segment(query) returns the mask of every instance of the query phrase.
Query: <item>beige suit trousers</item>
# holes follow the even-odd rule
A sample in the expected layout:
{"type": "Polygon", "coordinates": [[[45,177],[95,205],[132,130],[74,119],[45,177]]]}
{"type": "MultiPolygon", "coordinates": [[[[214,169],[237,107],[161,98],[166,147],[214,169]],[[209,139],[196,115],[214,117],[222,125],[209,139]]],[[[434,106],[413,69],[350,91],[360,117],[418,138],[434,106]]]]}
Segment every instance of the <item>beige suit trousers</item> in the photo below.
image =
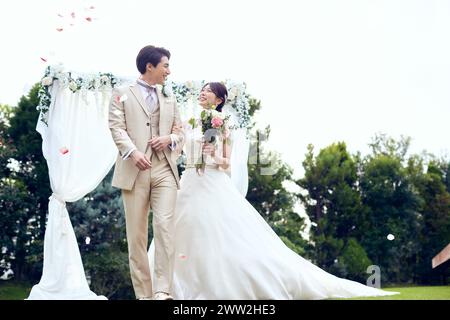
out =
{"type": "Polygon", "coordinates": [[[156,292],[161,291],[169,293],[172,285],[174,257],[174,251],[173,234],[174,230],[173,221],[177,191],[177,184],[173,173],[165,157],[160,161],[154,152],[151,157],[152,168],[139,172],[132,190],[122,190],[126,220],[126,229],[129,254],[130,272],[135,293],[137,298],[150,297],[156,292]],[[147,252],[148,248],[148,216],[151,207],[153,216],[152,221],[155,251],[155,265],[153,285],[147,252]]]}

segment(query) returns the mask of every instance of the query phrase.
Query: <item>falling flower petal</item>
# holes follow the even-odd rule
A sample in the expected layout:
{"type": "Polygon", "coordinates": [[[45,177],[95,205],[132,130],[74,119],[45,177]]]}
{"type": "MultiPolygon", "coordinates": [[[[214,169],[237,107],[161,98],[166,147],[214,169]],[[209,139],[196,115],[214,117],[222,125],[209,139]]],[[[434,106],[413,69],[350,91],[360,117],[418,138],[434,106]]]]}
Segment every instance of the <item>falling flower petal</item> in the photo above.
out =
{"type": "Polygon", "coordinates": [[[91,240],[90,237],[86,237],[85,240],[86,245],[89,245],[91,240]]]}
{"type": "Polygon", "coordinates": [[[92,10],[96,8],[94,6],[90,6],[90,7],[88,8],[92,10]]]}
{"type": "Polygon", "coordinates": [[[58,17],[63,18],[63,15],[58,13],[58,17]]]}
{"type": "Polygon", "coordinates": [[[180,255],[179,253],[179,258],[182,260],[186,260],[187,258],[187,256],[181,253],[180,255]]]}
{"type": "Polygon", "coordinates": [[[70,151],[65,147],[63,147],[59,149],[60,153],[64,155],[68,153],[70,151]]]}
{"type": "Polygon", "coordinates": [[[47,62],[47,59],[43,57],[40,57],[40,58],[43,62],[47,62]]]}
{"type": "Polygon", "coordinates": [[[391,241],[395,239],[395,236],[392,234],[388,234],[387,237],[388,240],[391,241]]]}
{"type": "Polygon", "coordinates": [[[92,20],[92,19],[93,18],[89,17],[84,18],[89,22],[93,21],[92,20]]]}
{"type": "Polygon", "coordinates": [[[55,29],[59,32],[63,31],[63,28],[57,28],[55,29]]]}
{"type": "Polygon", "coordinates": [[[72,18],[75,18],[75,12],[72,12],[71,15],[72,18]]]}

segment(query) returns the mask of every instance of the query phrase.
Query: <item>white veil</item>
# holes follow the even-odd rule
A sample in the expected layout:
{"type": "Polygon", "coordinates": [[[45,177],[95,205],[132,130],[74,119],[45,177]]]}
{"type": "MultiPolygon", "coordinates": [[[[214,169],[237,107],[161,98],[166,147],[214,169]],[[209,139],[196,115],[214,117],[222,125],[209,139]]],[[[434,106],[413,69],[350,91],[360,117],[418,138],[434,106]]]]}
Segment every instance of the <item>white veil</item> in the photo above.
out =
{"type": "Polygon", "coordinates": [[[229,124],[237,128],[230,131],[230,138],[232,145],[230,164],[231,170],[231,180],[240,193],[245,197],[248,189],[248,166],[247,166],[250,143],[246,133],[246,128],[239,128],[239,117],[236,111],[230,105],[225,105],[221,111],[226,115],[230,115],[229,124]]]}

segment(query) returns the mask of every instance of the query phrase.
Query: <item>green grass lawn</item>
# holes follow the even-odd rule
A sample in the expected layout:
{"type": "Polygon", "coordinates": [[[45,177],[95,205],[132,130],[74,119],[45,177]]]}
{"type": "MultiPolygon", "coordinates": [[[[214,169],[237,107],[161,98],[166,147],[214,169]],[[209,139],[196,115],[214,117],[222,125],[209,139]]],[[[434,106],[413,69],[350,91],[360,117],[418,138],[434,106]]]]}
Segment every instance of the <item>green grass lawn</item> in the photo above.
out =
{"type": "Polygon", "coordinates": [[[0,300],[22,300],[28,297],[29,294],[31,290],[32,285],[28,283],[22,283],[10,281],[0,280],[0,300]]]}
{"type": "Polygon", "coordinates": [[[378,297],[372,297],[358,298],[344,299],[347,300],[450,300],[450,285],[448,286],[422,286],[416,287],[400,287],[384,288],[385,291],[401,292],[397,295],[378,297]]]}
{"type": "MultiPolygon", "coordinates": [[[[353,298],[344,300],[450,300],[450,285],[448,286],[436,286],[402,287],[386,288],[383,290],[400,292],[400,294],[391,296],[379,297],[353,298]]],[[[27,283],[20,283],[12,281],[0,281],[0,300],[22,300],[27,297],[31,289],[32,285],[27,283]]]]}

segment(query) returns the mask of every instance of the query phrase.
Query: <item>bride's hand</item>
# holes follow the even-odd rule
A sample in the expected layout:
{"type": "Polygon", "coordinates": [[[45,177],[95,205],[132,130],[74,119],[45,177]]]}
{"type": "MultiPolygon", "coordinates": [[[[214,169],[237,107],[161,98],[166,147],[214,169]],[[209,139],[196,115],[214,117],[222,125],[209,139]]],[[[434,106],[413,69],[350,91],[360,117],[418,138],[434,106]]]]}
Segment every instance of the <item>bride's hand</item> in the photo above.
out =
{"type": "Polygon", "coordinates": [[[179,135],[182,133],[182,125],[177,126],[177,125],[174,124],[172,128],[172,132],[170,133],[174,134],[179,135]]]}
{"type": "Polygon", "coordinates": [[[204,143],[202,149],[204,155],[211,155],[209,156],[214,157],[215,155],[215,149],[214,145],[213,145],[209,143],[204,143]]]}

